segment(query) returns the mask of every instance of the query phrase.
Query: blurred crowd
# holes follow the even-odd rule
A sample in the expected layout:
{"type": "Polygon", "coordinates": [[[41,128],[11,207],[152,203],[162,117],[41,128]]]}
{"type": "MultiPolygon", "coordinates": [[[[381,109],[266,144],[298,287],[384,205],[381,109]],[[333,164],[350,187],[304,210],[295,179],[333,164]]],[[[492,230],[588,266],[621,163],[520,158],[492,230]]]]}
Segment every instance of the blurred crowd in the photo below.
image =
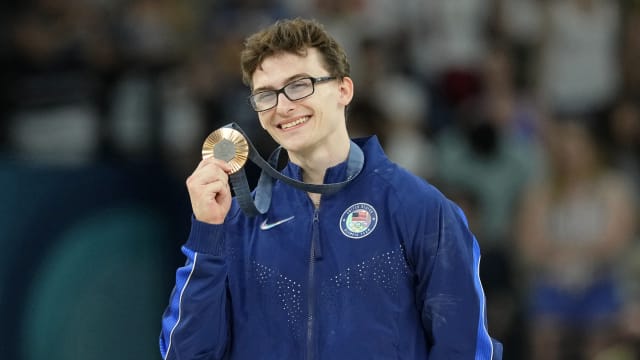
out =
{"type": "Polygon", "coordinates": [[[350,58],[356,92],[347,120],[353,136],[376,134],[391,158],[434,184],[464,208],[483,251],[481,270],[488,301],[489,327],[493,336],[504,342],[506,359],[640,359],[640,242],[638,238],[640,165],[640,0],[330,0],[28,0],[0,5],[0,69],[3,81],[0,90],[0,156],[46,166],[77,167],[96,162],[119,164],[155,163],[177,178],[186,178],[198,162],[202,141],[211,130],[230,122],[241,124],[264,155],[274,147],[246,100],[249,90],[241,84],[238,56],[245,35],[281,17],[317,17],[344,46],[350,58]]]}

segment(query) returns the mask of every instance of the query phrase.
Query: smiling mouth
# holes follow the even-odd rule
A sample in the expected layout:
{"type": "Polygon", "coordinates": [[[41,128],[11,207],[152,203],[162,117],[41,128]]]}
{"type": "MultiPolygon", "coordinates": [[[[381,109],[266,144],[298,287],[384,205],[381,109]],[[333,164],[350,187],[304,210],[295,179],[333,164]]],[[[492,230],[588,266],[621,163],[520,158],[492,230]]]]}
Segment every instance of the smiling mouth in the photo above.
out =
{"type": "Polygon", "coordinates": [[[287,130],[288,129],[307,122],[309,120],[309,116],[305,116],[291,122],[281,124],[281,125],[278,126],[283,130],[287,130]]]}

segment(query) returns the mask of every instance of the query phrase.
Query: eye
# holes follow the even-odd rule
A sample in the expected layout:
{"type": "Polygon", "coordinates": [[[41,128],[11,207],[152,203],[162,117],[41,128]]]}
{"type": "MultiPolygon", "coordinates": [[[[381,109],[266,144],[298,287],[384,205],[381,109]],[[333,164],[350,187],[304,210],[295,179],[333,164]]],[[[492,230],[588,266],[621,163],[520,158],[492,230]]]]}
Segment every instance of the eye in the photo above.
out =
{"type": "Polygon", "coordinates": [[[255,102],[269,102],[273,100],[276,94],[272,91],[264,91],[254,94],[253,97],[255,102]]]}
{"type": "Polygon", "coordinates": [[[310,82],[306,79],[302,79],[293,82],[288,85],[287,84],[287,89],[291,91],[298,91],[307,89],[310,85],[310,82]]]}

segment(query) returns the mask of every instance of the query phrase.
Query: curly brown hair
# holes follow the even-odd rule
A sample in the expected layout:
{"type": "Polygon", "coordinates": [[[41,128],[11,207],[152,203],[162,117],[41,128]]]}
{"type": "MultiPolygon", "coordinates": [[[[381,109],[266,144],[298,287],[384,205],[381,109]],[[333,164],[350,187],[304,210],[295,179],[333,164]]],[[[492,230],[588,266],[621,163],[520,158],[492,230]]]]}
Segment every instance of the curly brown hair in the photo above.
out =
{"type": "Polygon", "coordinates": [[[350,65],[344,50],[338,43],[324,28],[316,19],[308,19],[296,18],[279,20],[268,27],[248,37],[244,43],[244,48],[240,54],[243,83],[250,87],[252,86],[252,77],[255,71],[266,58],[281,53],[292,53],[305,56],[309,48],[316,48],[322,56],[325,68],[329,71],[331,76],[344,77],[350,75],[350,65]]]}

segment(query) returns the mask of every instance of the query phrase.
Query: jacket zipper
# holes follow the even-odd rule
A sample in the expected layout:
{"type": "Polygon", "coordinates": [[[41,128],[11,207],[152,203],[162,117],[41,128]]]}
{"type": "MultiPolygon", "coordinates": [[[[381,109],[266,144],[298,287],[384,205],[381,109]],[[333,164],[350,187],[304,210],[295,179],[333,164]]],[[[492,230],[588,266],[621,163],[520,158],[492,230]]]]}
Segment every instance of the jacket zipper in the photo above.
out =
{"type": "Polygon", "coordinates": [[[307,353],[306,360],[313,360],[314,356],[314,344],[315,304],[315,267],[316,259],[320,257],[319,234],[319,212],[318,208],[314,208],[314,212],[312,228],[312,236],[310,250],[308,288],[308,306],[307,329],[307,353]]]}

